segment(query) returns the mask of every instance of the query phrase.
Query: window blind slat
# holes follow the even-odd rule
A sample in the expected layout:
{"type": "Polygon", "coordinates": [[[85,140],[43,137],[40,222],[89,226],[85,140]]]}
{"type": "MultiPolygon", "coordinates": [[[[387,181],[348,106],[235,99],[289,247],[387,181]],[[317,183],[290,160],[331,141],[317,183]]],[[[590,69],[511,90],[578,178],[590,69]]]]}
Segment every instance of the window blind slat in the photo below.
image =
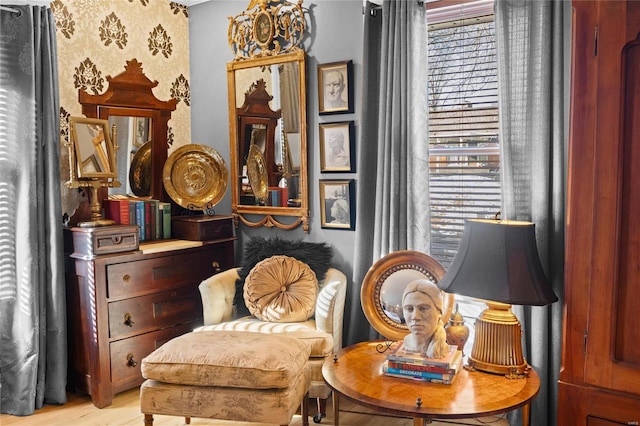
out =
{"type": "Polygon", "coordinates": [[[493,18],[489,20],[483,18],[481,22],[456,20],[456,27],[451,27],[445,23],[429,29],[429,145],[430,153],[431,255],[448,268],[456,253],[466,219],[493,217],[500,208],[501,195],[498,124],[497,73],[495,43],[495,32],[493,18]],[[470,22],[461,26],[459,22],[470,22]]]}

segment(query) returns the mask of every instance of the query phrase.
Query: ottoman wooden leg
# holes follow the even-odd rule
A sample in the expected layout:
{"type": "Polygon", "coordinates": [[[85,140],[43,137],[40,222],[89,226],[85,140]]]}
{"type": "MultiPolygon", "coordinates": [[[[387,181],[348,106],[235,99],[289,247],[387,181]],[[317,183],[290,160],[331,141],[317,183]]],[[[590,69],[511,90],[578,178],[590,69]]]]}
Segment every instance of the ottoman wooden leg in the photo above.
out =
{"type": "Polygon", "coordinates": [[[185,424],[189,425],[191,422],[191,418],[189,417],[185,417],[185,424]]]}
{"type": "Polygon", "coordinates": [[[153,415],[151,414],[144,414],[144,425],[147,426],[153,426],[153,420],[154,422],[153,415]]]}

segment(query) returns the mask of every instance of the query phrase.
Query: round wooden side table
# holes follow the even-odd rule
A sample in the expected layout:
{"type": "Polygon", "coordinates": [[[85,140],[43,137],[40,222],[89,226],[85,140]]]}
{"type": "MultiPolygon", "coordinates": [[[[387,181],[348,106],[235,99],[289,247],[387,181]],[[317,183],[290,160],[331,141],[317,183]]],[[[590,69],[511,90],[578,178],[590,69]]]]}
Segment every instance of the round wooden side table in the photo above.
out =
{"type": "Polygon", "coordinates": [[[339,399],[343,397],[357,404],[385,413],[414,418],[414,426],[421,426],[435,419],[458,419],[479,417],[499,414],[523,407],[523,426],[529,426],[530,401],[537,395],[540,385],[539,377],[532,368],[527,377],[520,379],[509,379],[503,376],[477,371],[461,370],[452,384],[448,385],[385,376],[382,372],[382,366],[386,358],[385,354],[378,352],[376,348],[382,342],[364,342],[342,349],[334,359],[327,359],[323,366],[323,376],[328,385],[334,392],[334,413],[335,425],[339,426],[339,399]]]}

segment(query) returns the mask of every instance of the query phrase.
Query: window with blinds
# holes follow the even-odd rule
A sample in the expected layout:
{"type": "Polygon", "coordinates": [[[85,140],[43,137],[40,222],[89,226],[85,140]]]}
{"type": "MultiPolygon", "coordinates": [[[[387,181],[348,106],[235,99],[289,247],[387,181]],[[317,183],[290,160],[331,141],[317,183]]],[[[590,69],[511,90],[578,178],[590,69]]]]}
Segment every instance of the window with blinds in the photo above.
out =
{"type": "Polygon", "coordinates": [[[501,197],[498,122],[497,71],[495,39],[495,29],[491,3],[486,1],[457,5],[454,10],[437,9],[426,12],[429,29],[428,47],[429,57],[429,144],[430,166],[431,238],[431,255],[447,268],[456,254],[466,218],[492,218],[500,209],[501,197]]]}

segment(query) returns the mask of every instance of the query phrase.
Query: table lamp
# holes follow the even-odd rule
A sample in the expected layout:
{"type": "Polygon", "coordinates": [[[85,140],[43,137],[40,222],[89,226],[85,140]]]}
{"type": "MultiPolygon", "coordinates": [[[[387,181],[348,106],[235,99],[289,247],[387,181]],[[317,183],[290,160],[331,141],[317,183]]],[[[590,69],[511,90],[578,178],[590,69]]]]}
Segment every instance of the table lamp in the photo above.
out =
{"type": "Polygon", "coordinates": [[[511,304],[544,306],[558,300],[545,276],[538,254],[535,237],[535,224],[528,222],[504,220],[491,220],[475,219],[466,221],[459,249],[450,267],[438,284],[442,291],[482,299],[488,306],[475,321],[475,338],[468,362],[468,367],[483,371],[515,377],[525,375],[529,367],[524,359],[521,338],[522,333],[520,322],[511,310],[511,304]]]}

